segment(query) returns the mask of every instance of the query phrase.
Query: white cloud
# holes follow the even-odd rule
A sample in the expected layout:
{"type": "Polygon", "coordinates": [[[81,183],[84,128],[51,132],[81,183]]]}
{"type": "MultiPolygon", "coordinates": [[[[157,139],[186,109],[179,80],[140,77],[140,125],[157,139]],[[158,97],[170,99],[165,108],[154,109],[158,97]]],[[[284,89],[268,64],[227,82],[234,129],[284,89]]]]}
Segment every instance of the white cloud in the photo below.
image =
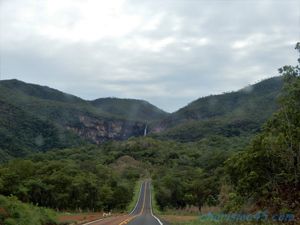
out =
{"type": "Polygon", "coordinates": [[[160,52],[165,48],[170,45],[176,42],[175,38],[173,37],[168,37],[160,39],[151,39],[142,37],[139,37],[128,40],[121,44],[121,48],[124,48],[129,50],[133,50],[133,49],[137,50],[155,52],[160,52]]]}
{"type": "Polygon", "coordinates": [[[253,34],[246,38],[242,40],[238,40],[233,43],[232,46],[233,49],[242,49],[251,47],[255,45],[261,45],[263,43],[268,41],[269,39],[266,34],[261,33],[257,33],[259,34],[253,34]]]}
{"type": "Polygon", "coordinates": [[[140,26],[141,31],[152,31],[157,30],[163,19],[165,15],[163,13],[159,13],[159,14],[154,16],[154,18],[152,18],[148,21],[144,21],[144,22],[141,26],[141,28],[140,26]]]}

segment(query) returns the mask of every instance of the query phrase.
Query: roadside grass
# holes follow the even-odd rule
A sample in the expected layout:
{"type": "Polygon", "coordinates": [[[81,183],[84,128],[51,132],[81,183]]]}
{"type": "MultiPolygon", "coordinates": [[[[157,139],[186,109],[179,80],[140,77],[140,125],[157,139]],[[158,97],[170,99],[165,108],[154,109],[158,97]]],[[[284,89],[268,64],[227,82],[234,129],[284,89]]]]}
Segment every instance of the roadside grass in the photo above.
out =
{"type": "Polygon", "coordinates": [[[171,210],[161,211],[156,201],[155,195],[156,195],[155,189],[153,185],[151,185],[151,200],[152,210],[154,215],[157,215],[164,220],[167,221],[172,224],[171,222],[174,221],[182,221],[180,222],[186,221],[184,222],[194,220],[197,218],[195,212],[193,216],[182,215],[187,213],[180,210],[171,210]]]}
{"type": "Polygon", "coordinates": [[[155,190],[153,185],[150,186],[151,192],[151,202],[153,214],[157,215],[161,215],[162,213],[159,208],[158,204],[157,204],[155,196],[156,194],[155,190]]]}
{"type": "Polygon", "coordinates": [[[7,197],[0,195],[0,224],[3,225],[44,225],[49,224],[53,225],[58,224],[57,217],[57,213],[53,210],[47,208],[34,206],[33,204],[29,204],[19,201],[16,197],[12,196],[7,197]]]}
{"type": "MultiPolygon", "coordinates": [[[[198,208],[196,207],[188,207],[190,208],[178,209],[170,209],[168,208],[163,211],[163,214],[167,215],[184,216],[199,216],[200,213],[198,208]]],[[[215,207],[217,206],[212,207],[208,206],[203,206],[201,210],[201,214],[213,213],[217,213],[221,212],[221,211],[220,207],[215,207]]]]}
{"type": "Polygon", "coordinates": [[[134,189],[134,195],[132,200],[128,206],[127,207],[127,212],[129,212],[130,213],[134,208],[138,200],[140,191],[141,185],[143,181],[144,180],[140,180],[136,182],[134,189]]]}
{"type": "MultiPolygon", "coordinates": [[[[60,212],[59,219],[60,223],[64,225],[67,224],[80,224],[84,222],[92,221],[103,217],[101,212],[94,212],[96,213],[90,212],[84,212],[80,213],[72,212],[62,212],[61,214],[60,212]]],[[[142,185],[143,180],[140,180],[136,182],[133,192],[134,192],[134,194],[132,200],[128,206],[127,205],[126,211],[130,213],[134,208],[138,200],[140,191],[141,183],[142,185]]],[[[122,212],[115,212],[114,215],[118,215],[122,212]]]]}
{"type": "Polygon", "coordinates": [[[172,214],[170,210],[169,212],[164,212],[162,216],[165,220],[169,222],[169,224],[176,225],[284,225],[300,225],[300,221],[280,222],[275,222],[271,220],[261,221],[242,221],[222,220],[223,219],[219,220],[202,219],[197,215],[192,215],[188,216],[183,213],[177,213],[177,215],[173,214],[172,214]]]}
{"type": "Polygon", "coordinates": [[[216,219],[210,218],[205,218],[206,213],[201,213],[201,215],[195,216],[194,217],[190,216],[190,217],[182,215],[176,216],[167,215],[164,217],[169,218],[168,222],[173,225],[284,225],[282,224],[289,225],[300,225],[299,221],[291,221],[287,222],[273,221],[272,219],[262,220],[261,221],[255,220],[251,221],[241,220],[234,220],[221,218],[214,220],[216,219]]]}
{"type": "MultiPolygon", "coordinates": [[[[287,223],[268,221],[226,221],[223,220],[217,221],[201,220],[199,217],[199,212],[195,209],[187,209],[181,210],[167,209],[164,211],[160,211],[160,210],[155,199],[155,190],[152,184],[151,187],[151,197],[153,213],[159,216],[170,224],[175,225],[284,225],[282,224],[289,225],[300,225],[300,223],[287,223]]],[[[202,208],[201,213],[202,215],[210,212],[215,213],[221,212],[219,207],[210,207],[206,206],[202,208]]]]}

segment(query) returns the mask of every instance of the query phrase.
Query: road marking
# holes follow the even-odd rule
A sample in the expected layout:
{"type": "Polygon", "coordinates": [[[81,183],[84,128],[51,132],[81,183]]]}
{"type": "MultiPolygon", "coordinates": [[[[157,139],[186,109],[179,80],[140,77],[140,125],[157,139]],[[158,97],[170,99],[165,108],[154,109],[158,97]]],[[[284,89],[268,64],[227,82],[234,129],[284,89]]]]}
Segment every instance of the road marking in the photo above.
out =
{"type": "Polygon", "coordinates": [[[137,216],[135,216],[133,217],[129,218],[118,224],[120,225],[124,225],[128,223],[133,219],[137,216]]]}
{"type": "Polygon", "coordinates": [[[150,211],[152,216],[157,220],[160,225],[164,225],[163,224],[160,220],[160,219],[156,217],[153,213],[152,208],[152,193],[150,188],[150,211]]]}
{"type": "Polygon", "coordinates": [[[83,224],[84,225],[89,225],[103,220],[104,219],[99,219],[97,220],[96,220],[83,224]]]}
{"type": "Polygon", "coordinates": [[[140,188],[138,201],[137,202],[134,208],[129,215],[131,215],[136,209],[140,200],[141,196],[141,194],[143,183],[142,183],[140,188]]]}
{"type": "MultiPolygon", "coordinates": [[[[139,215],[131,217],[125,220],[118,224],[119,225],[125,225],[129,223],[132,220],[138,216],[142,215],[143,212],[145,207],[146,196],[147,186],[148,182],[146,180],[144,183],[144,196],[142,208],[140,213],[139,214],[139,215]]],[[[152,205],[152,194],[151,189],[149,184],[150,197],[150,211],[152,216],[157,220],[160,225],[164,225],[163,224],[158,217],[157,217],[153,214],[152,205]]],[[[142,183],[140,190],[140,195],[137,203],[134,209],[129,215],[131,215],[135,210],[137,207],[139,201],[141,197],[142,183]]],[[[93,221],[83,224],[84,225],[89,225],[103,220],[104,219],[100,219],[98,220],[93,221]]]]}
{"type": "MultiPolygon", "coordinates": [[[[146,187],[147,182],[144,182],[144,194],[143,192],[144,196],[143,203],[141,211],[139,214],[140,215],[134,216],[125,220],[118,224],[119,225],[124,225],[128,223],[132,220],[138,216],[139,216],[143,213],[145,205],[145,201],[146,195],[147,185],[146,187]]],[[[140,195],[141,193],[141,188],[140,190],[140,195]]],[[[142,196],[139,196],[139,200],[140,198],[142,196]]],[[[135,209],[137,207],[137,203],[136,205],[135,209]]]]}
{"type": "Polygon", "coordinates": [[[144,190],[144,197],[143,202],[142,209],[139,215],[141,215],[143,213],[145,205],[146,194],[147,188],[147,181],[145,181],[144,190]]]}

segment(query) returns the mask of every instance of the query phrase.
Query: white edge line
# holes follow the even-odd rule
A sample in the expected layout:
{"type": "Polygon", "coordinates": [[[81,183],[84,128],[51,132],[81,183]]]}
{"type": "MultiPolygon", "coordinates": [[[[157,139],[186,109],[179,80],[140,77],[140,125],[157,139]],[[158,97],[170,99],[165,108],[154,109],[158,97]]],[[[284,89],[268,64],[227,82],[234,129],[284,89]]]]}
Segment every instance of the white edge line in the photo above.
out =
{"type": "Polygon", "coordinates": [[[104,219],[100,219],[86,223],[82,224],[83,225],[87,225],[95,223],[103,220],[104,219]]]}
{"type": "Polygon", "coordinates": [[[163,224],[160,220],[160,219],[156,217],[153,213],[152,208],[152,192],[150,187],[150,207],[151,215],[157,220],[160,225],[164,225],[163,224]]]}
{"type": "Polygon", "coordinates": [[[139,196],[138,201],[137,201],[135,206],[133,210],[131,211],[129,215],[130,215],[135,211],[137,207],[141,197],[141,193],[142,187],[144,182],[142,182],[142,184],[140,186],[139,196]]]}

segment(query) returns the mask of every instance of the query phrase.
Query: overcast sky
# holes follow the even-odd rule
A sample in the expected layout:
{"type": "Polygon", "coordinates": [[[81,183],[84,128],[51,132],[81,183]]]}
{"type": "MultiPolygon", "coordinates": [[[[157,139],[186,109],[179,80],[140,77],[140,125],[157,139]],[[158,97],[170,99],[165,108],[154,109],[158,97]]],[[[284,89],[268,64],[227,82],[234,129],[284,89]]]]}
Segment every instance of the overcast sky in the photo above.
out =
{"type": "Polygon", "coordinates": [[[297,53],[294,49],[295,43],[300,40],[300,3],[296,0],[125,0],[0,0],[0,33],[1,79],[15,78],[28,82],[49,86],[76,95],[85,99],[93,99],[101,97],[113,97],[145,99],[167,111],[171,112],[202,96],[236,90],[265,78],[277,75],[277,69],[284,64],[296,64],[297,53]]]}

